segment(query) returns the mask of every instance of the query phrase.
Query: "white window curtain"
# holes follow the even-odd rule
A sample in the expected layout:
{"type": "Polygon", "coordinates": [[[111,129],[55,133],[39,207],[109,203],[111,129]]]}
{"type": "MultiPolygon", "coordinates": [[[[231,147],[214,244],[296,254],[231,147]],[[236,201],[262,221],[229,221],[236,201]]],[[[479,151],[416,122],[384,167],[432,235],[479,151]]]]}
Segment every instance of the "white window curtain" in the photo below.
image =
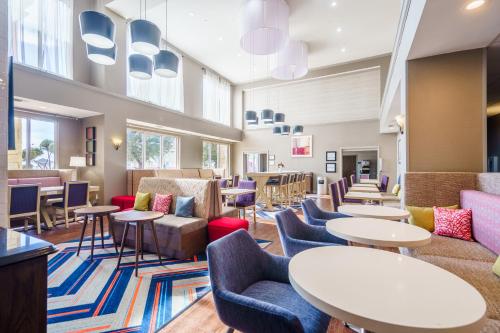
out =
{"type": "MultiPolygon", "coordinates": [[[[168,50],[176,54],[179,58],[178,71],[177,77],[173,78],[164,78],[154,74],[151,79],[147,80],[136,79],[128,75],[128,66],[127,69],[127,96],[164,107],[175,111],[184,112],[183,81],[183,60],[181,55],[178,51],[168,47],[168,50]]],[[[130,46],[130,33],[127,33],[127,60],[129,55],[135,53],[130,46]]],[[[161,48],[165,49],[165,42],[162,38],[161,48]]]]}
{"type": "Polygon", "coordinates": [[[73,0],[9,0],[9,12],[11,48],[10,52],[16,62],[25,65],[30,66],[68,78],[72,78],[73,74],[73,0]]]}
{"type": "Polygon", "coordinates": [[[207,119],[230,126],[230,102],[231,86],[229,82],[212,71],[205,69],[203,79],[203,115],[205,119],[207,119]]]}

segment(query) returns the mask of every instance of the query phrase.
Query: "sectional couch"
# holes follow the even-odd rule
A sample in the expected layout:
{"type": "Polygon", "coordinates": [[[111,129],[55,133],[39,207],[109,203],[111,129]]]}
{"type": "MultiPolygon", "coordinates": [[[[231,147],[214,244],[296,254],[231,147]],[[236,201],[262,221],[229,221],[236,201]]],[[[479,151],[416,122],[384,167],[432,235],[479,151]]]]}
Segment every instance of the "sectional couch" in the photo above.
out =
{"type": "Polygon", "coordinates": [[[400,248],[401,253],[429,262],[453,273],[470,283],[482,294],[487,304],[487,316],[486,325],[481,332],[500,332],[500,278],[492,272],[492,267],[500,252],[500,174],[472,173],[437,173],[427,172],[423,173],[411,172],[405,175],[404,199],[406,205],[423,207],[444,206],[459,204],[461,208],[470,208],[472,212],[472,224],[473,242],[433,235],[431,244],[424,247],[412,249],[400,248]]]}

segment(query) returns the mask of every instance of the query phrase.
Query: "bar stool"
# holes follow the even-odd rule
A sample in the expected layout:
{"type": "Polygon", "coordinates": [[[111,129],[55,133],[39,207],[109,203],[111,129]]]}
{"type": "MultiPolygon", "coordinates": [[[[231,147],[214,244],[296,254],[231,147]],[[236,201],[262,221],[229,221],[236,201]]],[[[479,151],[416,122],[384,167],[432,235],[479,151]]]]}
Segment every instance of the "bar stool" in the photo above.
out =
{"type": "Polygon", "coordinates": [[[288,203],[288,205],[291,206],[293,201],[294,189],[295,184],[296,174],[289,174],[288,177],[287,197],[289,205],[288,203]]]}

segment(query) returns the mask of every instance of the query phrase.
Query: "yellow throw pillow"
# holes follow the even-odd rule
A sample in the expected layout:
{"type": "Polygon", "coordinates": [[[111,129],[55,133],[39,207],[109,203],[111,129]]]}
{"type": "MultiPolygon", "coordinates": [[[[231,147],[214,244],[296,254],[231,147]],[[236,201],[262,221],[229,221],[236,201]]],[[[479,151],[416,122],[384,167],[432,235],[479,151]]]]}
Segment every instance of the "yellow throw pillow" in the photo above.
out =
{"type": "Polygon", "coordinates": [[[149,210],[149,206],[150,198],[151,197],[150,193],[145,193],[137,192],[135,198],[134,206],[134,210],[143,211],[147,211],[149,210]]]}
{"type": "Polygon", "coordinates": [[[398,196],[398,195],[400,191],[400,184],[395,184],[392,190],[392,194],[398,196]]]}
{"type": "MultiPolygon", "coordinates": [[[[425,229],[430,232],[434,232],[434,214],[433,207],[422,207],[408,206],[405,208],[409,211],[410,215],[408,220],[409,224],[415,225],[425,229]]],[[[458,209],[458,205],[455,205],[446,207],[444,208],[454,209],[458,209]]]]}
{"type": "Polygon", "coordinates": [[[500,277],[500,256],[499,256],[494,264],[492,269],[495,274],[500,277]]]}

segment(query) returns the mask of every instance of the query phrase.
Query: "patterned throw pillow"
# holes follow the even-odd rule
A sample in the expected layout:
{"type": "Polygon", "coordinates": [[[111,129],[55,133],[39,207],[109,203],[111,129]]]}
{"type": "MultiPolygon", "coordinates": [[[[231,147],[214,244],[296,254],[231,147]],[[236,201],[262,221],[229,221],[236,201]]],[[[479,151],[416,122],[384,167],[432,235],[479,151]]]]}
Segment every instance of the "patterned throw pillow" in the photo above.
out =
{"type": "Polygon", "coordinates": [[[152,210],[156,212],[160,212],[165,214],[169,214],[170,207],[173,199],[173,195],[171,194],[165,194],[167,195],[160,194],[156,194],[155,196],[152,210]]]}
{"type": "Polygon", "coordinates": [[[434,221],[435,227],[434,234],[471,241],[472,239],[472,233],[471,229],[472,217],[472,213],[471,209],[451,209],[434,207],[434,221]]]}

